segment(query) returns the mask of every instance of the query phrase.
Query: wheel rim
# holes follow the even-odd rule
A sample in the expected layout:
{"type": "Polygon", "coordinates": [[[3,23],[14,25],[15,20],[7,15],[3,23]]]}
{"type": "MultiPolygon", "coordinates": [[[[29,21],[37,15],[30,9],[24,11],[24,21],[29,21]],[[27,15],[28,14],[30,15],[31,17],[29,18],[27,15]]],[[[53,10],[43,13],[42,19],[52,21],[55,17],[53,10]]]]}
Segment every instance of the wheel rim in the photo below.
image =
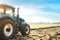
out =
{"type": "Polygon", "coordinates": [[[26,26],[26,34],[30,33],[29,32],[29,28],[30,27],[26,26]]]}
{"type": "Polygon", "coordinates": [[[10,24],[6,24],[4,28],[4,32],[5,36],[10,36],[13,32],[13,26],[10,24]]]}

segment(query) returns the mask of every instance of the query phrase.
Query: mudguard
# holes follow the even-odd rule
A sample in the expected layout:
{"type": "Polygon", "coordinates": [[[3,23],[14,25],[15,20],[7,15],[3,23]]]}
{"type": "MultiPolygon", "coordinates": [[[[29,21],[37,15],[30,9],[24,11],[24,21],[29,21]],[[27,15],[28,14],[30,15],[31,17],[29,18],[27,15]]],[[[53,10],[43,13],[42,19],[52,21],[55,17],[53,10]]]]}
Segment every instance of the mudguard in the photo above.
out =
{"type": "Polygon", "coordinates": [[[4,15],[0,15],[0,20],[1,18],[12,17],[8,14],[4,15]]]}

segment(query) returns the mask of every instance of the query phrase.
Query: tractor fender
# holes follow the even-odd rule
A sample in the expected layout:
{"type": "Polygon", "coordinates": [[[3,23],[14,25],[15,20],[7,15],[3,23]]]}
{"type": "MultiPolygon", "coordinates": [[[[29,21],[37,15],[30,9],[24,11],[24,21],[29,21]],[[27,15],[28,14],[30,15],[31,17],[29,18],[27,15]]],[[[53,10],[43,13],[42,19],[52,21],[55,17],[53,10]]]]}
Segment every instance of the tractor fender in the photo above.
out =
{"type": "Polygon", "coordinates": [[[4,18],[9,17],[11,16],[8,14],[4,15],[0,15],[0,18],[4,18]]]}
{"type": "Polygon", "coordinates": [[[22,22],[20,25],[21,27],[26,25],[27,23],[26,22],[22,22]]]}
{"type": "Polygon", "coordinates": [[[27,25],[29,25],[25,22],[21,22],[23,23],[20,23],[20,27],[19,28],[21,32],[23,26],[24,27],[27,25]]]}
{"type": "Polygon", "coordinates": [[[24,25],[24,27],[27,23],[28,26],[28,23],[27,22],[23,22],[19,25],[24,25]]]}

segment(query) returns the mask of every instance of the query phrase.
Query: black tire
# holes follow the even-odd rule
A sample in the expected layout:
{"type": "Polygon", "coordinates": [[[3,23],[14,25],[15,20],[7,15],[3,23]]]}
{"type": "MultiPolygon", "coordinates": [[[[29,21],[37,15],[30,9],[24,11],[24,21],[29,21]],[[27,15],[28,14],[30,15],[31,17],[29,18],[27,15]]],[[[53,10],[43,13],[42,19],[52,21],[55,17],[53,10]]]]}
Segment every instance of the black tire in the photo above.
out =
{"type": "MultiPolygon", "coordinates": [[[[7,39],[13,38],[13,37],[15,34],[16,30],[14,21],[10,18],[6,17],[8,18],[1,19],[0,22],[0,38],[7,39]],[[8,24],[12,25],[13,30],[11,34],[12,35],[7,36],[7,34],[6,36],[4,32],[5,26],[8,24]]],[[[11,29],[7,28],[6,31],[9,30],[11,31],[11,29]]]]}
{"type": "Polygon", "coordinates": [[[21,27],[21,33],[24,37],[25,36],[29,35],[30,31],[30,26],[27,24],[25,24],[25,25],[21,27]]]}

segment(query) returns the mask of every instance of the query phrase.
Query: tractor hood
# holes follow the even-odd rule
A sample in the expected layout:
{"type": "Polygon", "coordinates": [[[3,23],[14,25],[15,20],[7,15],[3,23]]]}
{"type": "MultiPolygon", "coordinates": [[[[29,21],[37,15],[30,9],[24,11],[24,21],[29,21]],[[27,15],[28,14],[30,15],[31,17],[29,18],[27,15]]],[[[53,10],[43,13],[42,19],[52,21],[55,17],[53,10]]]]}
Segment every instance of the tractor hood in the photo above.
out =
{"type": "MultiPolygon", "coordinates": [[[[22,22],[21,23],[26,21],[22,18],[20,18],[19,17],[18,22],[22,22]]],[[[15,20],[13,21],[17,21],[17,17],[12,18],[15,20]]]]}
{"type": "Polygon", "coordinates": [[[19,18],[19,19],[21,23],[26,21],[22,18],[19,18]]]}

